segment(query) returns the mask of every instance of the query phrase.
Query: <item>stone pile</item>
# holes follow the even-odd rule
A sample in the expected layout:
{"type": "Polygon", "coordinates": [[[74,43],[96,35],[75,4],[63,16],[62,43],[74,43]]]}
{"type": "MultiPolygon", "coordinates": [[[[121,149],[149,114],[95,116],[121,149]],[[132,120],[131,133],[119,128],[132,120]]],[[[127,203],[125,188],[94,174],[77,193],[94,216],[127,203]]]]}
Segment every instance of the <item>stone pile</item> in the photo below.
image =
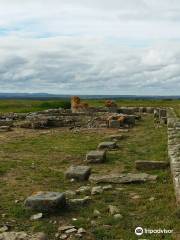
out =
{"type": "Polygon", "coordinates": [[[3,232],[5,233],[1,233],[0,236],[0,240],[48,240],[47,236],[43,233],[38,233],[31,235],[25,232],[3,232]]]}
{"type": "MultiPolygon", "coordinates": [[[[112,173],[105,175],[91,174],[91,167],[83,165],[78,165],[74,166],[70,166],[65,173],[65,178],[73,182],[76,181],[88,181],[92,186],[82,186],[75,190],[69,190],[64,193],[58,192],[37,192],[28,197],[25,202],[25,207],[37,212],[39,212],[32,216],[30,220],[36,220],[41,218],[45,212],[51,213],[56,212],[65,208],[70,208],[84,206],[92,201],[94,196],[102,194],[105,191],[111,190],[114,187],[110,184],[122,184],[143,183],[157,180],[157,176],[144,173],[123,173],[118,174],[112,173]],[[78,196],[75,196],[80,194],[87,195],[82,197],[78,196]],[[107,184],[102,186],[95,184],[102,184],[107,184]]],[[[152,113],[154,109],[152,108],[123,108],[119,109],[112,103],[108,103],[104,112],[97,112],[93,115],[81,110],[91,109],[87,106],[83,105],[77,98],[78,102],[78,107],[74,105],[73,108],[77,110],[72,112],[70,110],[56,109],[51,109],[34,113],[28,114],[23,118],[24,121],[20,127],[36,128],[57,127],[78,127],[76,126],[85,127],[99,127],[103,125],[106,127],[118,128],[126,126],[134,126],[135,122],[141,118],[137,113],[152,113]],[[115,115],[113,108],[116,109],[115,115]]],[[[87,153],[85,160],[86,164],[101,163],[105,163],[107,155],[107,151],[117,150],[120,146],[116,143],[124,138],[120,133],[115,135],[111,135],[107,141],[101,143],[97,146],[97,150],[94,150],[87,153]]],[[[61,226],[58,230],[57,237],[60,239],[67,239],[71,236],[75,236],[83,238],[83,234],[87,231],[81,228],[78,229],[74,226],[61,226]]],[[[150,161],[136,161],[136,169],[141,170],[163,168],[167,167],[167,163],[150,161]]],[[[108,208],[108,214],[112,215],[115,219],[119,219],[123,218],[117,206],[109,205],[108,208]]],[[[27,240],[25,239],[34,240],[44,240],[48,238],[37,238],[26,234],[27,238],[19,238],[18,234],[13,240],[18,239],[27,240]]],[[[100,213],[96,208],[94,211],[94,216],[99,217],[100,213]]],[[[9,235],[9,238],[0,235],[0,240],[11,239],[9,235]]],[[[6,234],[12,234],[10,232],[6,234]]]]}

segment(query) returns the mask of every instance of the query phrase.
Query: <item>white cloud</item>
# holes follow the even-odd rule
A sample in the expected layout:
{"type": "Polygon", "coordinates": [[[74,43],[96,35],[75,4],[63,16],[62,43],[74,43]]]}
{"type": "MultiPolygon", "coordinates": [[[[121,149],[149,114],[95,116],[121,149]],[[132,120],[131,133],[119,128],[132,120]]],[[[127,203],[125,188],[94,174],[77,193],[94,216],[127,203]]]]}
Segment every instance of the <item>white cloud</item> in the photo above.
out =
{"type": "Polygon", "coordinates": [[[69,93],[81,93],[140,94],[178,94],[179,86],[180,45],[178,42],[180,38],[179,21],[180,0],[150,0],[90,0],[41,0],[37,1],[33,0],[0,0],[0,75],[1,91],[36,92],[69,93]]]}

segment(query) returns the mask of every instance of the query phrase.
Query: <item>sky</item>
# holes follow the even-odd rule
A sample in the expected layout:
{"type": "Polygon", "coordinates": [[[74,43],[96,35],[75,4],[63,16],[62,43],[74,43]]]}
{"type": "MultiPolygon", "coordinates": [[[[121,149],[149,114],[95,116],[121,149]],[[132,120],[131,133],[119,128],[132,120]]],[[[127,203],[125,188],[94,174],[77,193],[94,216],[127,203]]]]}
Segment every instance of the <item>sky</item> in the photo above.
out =
{"type": "Polygon", "coordinates": [[[123,94],[146,95],[180,95],[180,0],[174,0],[52,0],[0,0],[0,92],[23,92],[63,94],[102,94],[119,95],[123,94]]]}

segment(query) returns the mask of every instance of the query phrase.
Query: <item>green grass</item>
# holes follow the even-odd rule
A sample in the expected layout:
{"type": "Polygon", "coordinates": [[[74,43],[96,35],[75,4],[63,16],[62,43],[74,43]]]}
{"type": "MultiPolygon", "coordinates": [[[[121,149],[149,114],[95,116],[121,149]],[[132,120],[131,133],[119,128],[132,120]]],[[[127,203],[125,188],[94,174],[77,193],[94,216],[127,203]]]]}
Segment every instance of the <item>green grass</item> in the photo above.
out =
{"type": "MultiPolygon", "coordinates": [[[[134,233],[135,227],[140,226],[148,228],[180,229],[179,218],[175,215],[176,208],[173,185],[170,173],[170,169],[161,171],[149,171],[149,173],[158,175],[157,183],[152,183],[125,185],[114,185],[112,190],[102,193],[104,194],[93,196],[92,202],[85,207],[76,208],[72,208],[54,215],[49,215],[38,221],[32,223],[29,219],[33,211],[26,210],[23,203],[25,198],[32,193],[40,190],[55,191],[64,191],[69,189],[74,190],[85,183],[72,183],[64,179],[64,172],[71,164],[82,164],[87,151],[95,149],[98,143],[104,140],[109,134],[108,130],[100,131],[87,130],[76,133],[63,129],[35,131],[22,130],[25,134],[21,132],[11,133],[17,135],[15,139],[9,135],[1,142],[0,161],[0,191],[1,195],[0,210],[0,214],[6,214],[6,218],[0,218],[0,224],[7,222],[12,222],[12,230],[22,230],[30,232],[43,231],[47,233],[53,239],[55,232],[60,224],[74,224],[78,227],[84,227],[88,233],[85,239],[105,240],[138,239],[134,233]],[[108,214],[107,209],[109,204],[118,206],[123,217],[121,220],[115,220],[108,214]],[[97,219],[93,219],[93,210],[98,208],[101,212],[101,218],[97,219]],[[142,197],[138,200],[131,200],[129,193],[135,192],[142,197]],[[97,222],[95,227],[91,226],[91,219],[97,222]],[[123,191],[115,191],[115,187],[122,187],[123,191]],[[78,218],[77,222],[72,222],[71,218],[78,218]],[[155,197],[154,201],[149,201],[150,197],[155,197]],[[105,225],[111,225],[108,230],[105,225]],[[16,198],[20,201],[15,204],[16,198]],[[55,224],[51,223],[54,221],[58,222],[55,224]]],[[[166,127],[154,128],[152,116],[144,116],[142,120],[132,129],[127,133],[123,134],[128,136],[119,142],[120,150],[109,152],[107,162],[99,165],[92,165],[93,173],[103,174],[111,172],[136,172],[134,165],[136,160],[168,160],[167,151],[167,142],[166,127]]],[[[148,234],[147,239],[172,239],[170,235],[149,236],[148,234]]]]}
{"type": "Polygon", "coordinates": [[[70,101],[66,99],[62,100],[25,100],[13,99],[11,100],[0,100],[0,112],[3,113],[11,112],[24,113],[38,111],[44,110],[52,108],[61,108],[59,107],[66,108],[70,108],[70,101]]]}

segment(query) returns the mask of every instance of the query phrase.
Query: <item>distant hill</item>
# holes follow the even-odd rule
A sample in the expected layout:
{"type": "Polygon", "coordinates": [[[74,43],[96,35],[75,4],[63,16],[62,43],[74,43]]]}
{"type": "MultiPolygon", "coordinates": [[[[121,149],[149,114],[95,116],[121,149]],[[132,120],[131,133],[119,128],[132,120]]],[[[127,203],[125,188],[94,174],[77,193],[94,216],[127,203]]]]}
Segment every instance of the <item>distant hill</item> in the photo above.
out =
{"type": "MultiPolygon", "coordinates": [[[[39,93],[0,93],[0,99],[66,99],[64,98],[68,99],[73,95],[59,94],[39,93]]],[[[157,96],[139,95],[85,95],[81,94],[83,95],[77,95],[79,96],[83,99],[169,99],[167,100],[174,99],[180,99],[180,96],[157,96]]]]}

